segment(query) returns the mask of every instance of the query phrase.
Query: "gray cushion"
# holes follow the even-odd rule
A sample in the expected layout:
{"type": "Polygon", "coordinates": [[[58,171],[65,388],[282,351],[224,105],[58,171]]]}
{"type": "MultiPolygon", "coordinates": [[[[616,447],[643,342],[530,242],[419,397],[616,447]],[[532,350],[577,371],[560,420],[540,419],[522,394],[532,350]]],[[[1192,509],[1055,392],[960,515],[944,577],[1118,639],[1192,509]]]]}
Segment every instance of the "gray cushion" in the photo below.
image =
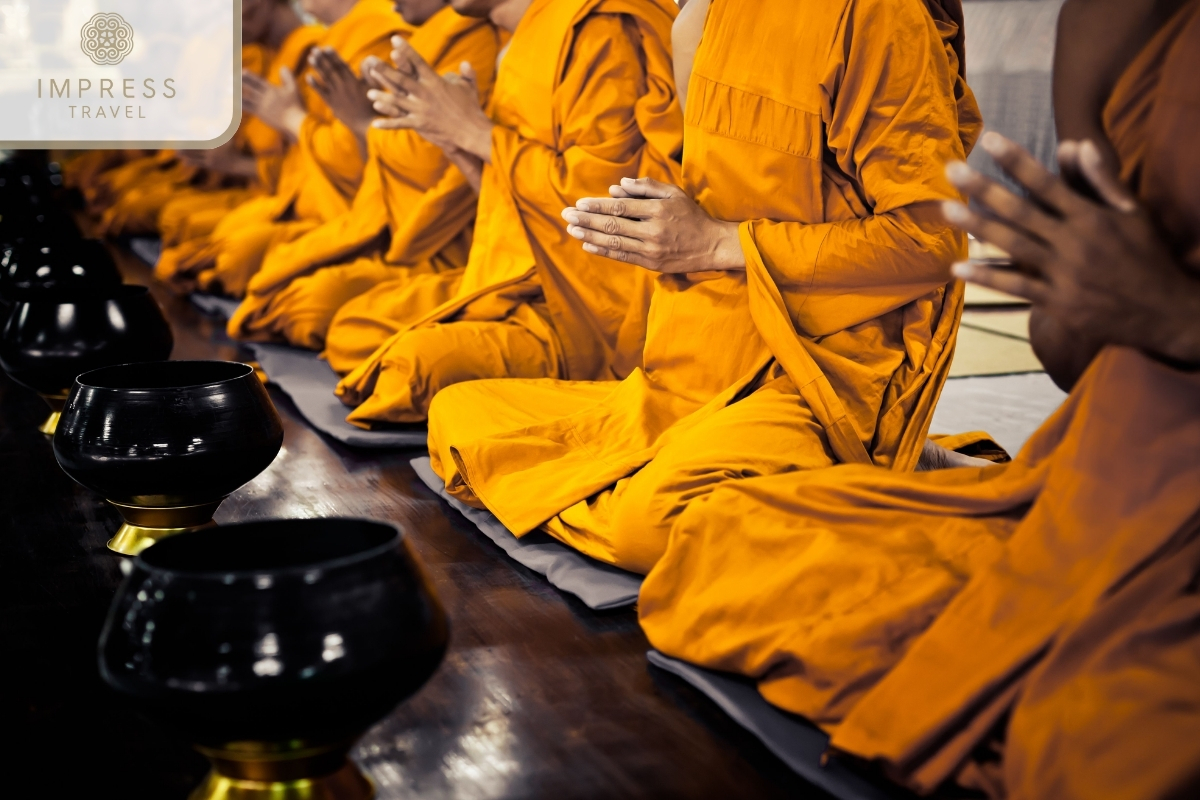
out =
{"type": "Polygon", "coordinates": [[[248,345],[271,382],[288,394],[306,420],[317,429],[352,447],[374,448],[425,447],[427,438],[426,431],[390,430],[363,430],[345,421],[350,409],[333,394],[340,379],[327,362],[320,359],[315,352],[282,345],[256,343],[248,345]]]}
{"type": "Polygon", "coordinates": [[[758,691],[753,681],[742,677],[701,668],[651,650],[646,656],[653,665],[677,675],[710,698],[735,721],[763,742],[765,746],[797,774],[840,800],[882,800],[910,796],[898,787],[892,790],[875,785],[852,771],[834,758],[822,765],[822,758],[830,741],[828,735],[802,718],[782,711],[768,703],[758,691]]]}
{"type": "Polygon", "coordinates": [[[468,506],[445,492],[443,480],[431,469],[429,457],[416,458],[410,463],[422,481],[474,524],[513,559],[534,571],[546,576],[551,585],[577,596],[590,608],[601,610],[627,606],[635,604],[643,577],[597,561],[581,554],[541,532],[534,532],[518,539],[511,533],[489,512],[468,506]]]}

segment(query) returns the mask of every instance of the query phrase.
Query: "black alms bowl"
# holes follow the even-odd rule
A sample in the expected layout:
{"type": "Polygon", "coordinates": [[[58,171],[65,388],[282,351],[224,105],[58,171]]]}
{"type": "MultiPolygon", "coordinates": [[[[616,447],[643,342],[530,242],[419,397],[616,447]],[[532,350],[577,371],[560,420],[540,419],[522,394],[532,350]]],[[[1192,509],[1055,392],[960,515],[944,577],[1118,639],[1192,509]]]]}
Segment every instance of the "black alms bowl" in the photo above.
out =
{"type": "Polygon", "coordinates": [[[16,291],[39,286],[118,285],[122,283],[122,278],[111,255],[101,241],[90,239],[65,239],[53,242],[39,241],[31,237],[0,252],[0,296],[7,300],[16,291]]]}
{"type": "Polygon", "coordinates": [[[13,303],[0,339],[0,365],[15,381],[48,397],[63,397],[71,390],[76,376],[83,372],[112,364],[167,359],[174,343],[171,330],[160,308],[144,286],[110,285],[71,287],[31,287],[14,292],[11,296],[13,303]]]}
{"type": "Polygon", "coordinates": [[[283,424],[264,387],[249,365],[209,360],[127,364],[80,374],[68,399],[54,439],[54,454],[67,475],[115,504],[146,508],[171,508],[217,502],[259,474],[272,462],[282,446],[283,424]]]}
{"type": "Polygon", "coordinates": [[[183,735],[211,757],[219,774],[239,773],[262,782],[289,777],[279,762],[295,757],[290,780],[348,769],[345,754],[353,740],[423,685],[441,663],[448,641],[448,619],[404,535],[390,524],[351,519],[272,521],[229,526],[167,538],[136,558],[113,603],[99,643],[99,669],[104,681],[143,714],[183,735]],[[266,752],[274,763],[254,765],[255,757],[266,752]]]}

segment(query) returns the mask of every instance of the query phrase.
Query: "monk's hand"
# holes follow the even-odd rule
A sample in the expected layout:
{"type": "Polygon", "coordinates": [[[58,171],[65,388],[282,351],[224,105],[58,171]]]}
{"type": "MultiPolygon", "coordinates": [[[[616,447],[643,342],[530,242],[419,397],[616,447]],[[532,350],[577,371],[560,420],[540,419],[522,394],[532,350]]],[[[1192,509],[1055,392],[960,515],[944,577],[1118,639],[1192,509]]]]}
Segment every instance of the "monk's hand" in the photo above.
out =
{"type": "Polygon", "coordinates": [[[368,83],[356,76],[348,64],[331,48],[312,48],[308,58],[308,63],[312,71],[306,78],[307,83],[323,99],[335,116],[363,142],[371,123],[376,117],[372,101],[367,97],[368,83]]]}
{"type": "Polygon", "coordinates": [[[289,68],[285,67],[280,69],[281,85],[275,85],[255,74],[248,72],[243,72],[243,105],[246,110],[271,127],[295,140],[299,139],[301,128],[306,117],[306,113],[294,74],[289,68]]]}
{"type": "Polygon", "coordinates": [[[745,270],[746,264],[738,234],[738,224],[715,219],[702,210],[682,189],[647,178],[624,178],[619,186],[610,187],[611,198],[584,198],[562,212],[570,235],[582,241],[587,252],[664,273],[688,273],[719,270],[745,270]]]}
{"type": "Polygon", "coordinates": [[[986,212],[986,216],[955,200],[944,203],[946,220],[1012,254],[1015,270],[966,261],[952,266],[955,276],[1030,300],[1035,309],[1085,341],[1137,347],[1154,354],[1187,363],[1200,363],[1200,282],[1175,261],[1146,212],[1133,200],[1091,142],[1063,144],[1066,171],[1084,177],[1094,196],[1089,197],[1071,188],[1016,144],[993,132],[983,136],[982,146],[1013,179],[1030,193],[1024,199],[958,161],[947,167],[948,178],[986,212]]]}
{"type": "Polygon", "coordinates": [[[375,126],[387,129],[410,129],[446,151],[460,150],[490,164],[492,130],[494,124],[482,109],[474,74],[469,64],[464,62],[459,73],[440,77],[404,39],[395,37],[392,56],[397,69],[388,71],[377,70],[376,74],[387,86],[387,92],[374,91],[371,96],[376,103],[376,109],[390,118],[376,121],[375,126]],[[401,112],[401,116],[392,116],[391,109],[401,112]]]}

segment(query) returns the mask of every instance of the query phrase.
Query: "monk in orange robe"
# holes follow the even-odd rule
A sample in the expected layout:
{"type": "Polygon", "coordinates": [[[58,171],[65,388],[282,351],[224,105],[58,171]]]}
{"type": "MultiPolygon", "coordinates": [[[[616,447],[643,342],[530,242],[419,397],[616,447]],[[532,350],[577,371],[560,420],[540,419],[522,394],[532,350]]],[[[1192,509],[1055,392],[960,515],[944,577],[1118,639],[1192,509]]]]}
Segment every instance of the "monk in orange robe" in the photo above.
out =
{"type": "Polygon", "coordinates": [[[1059,30],[1059,53],[1079,55],[1089,67],[1059,85],[1055,118],[1070,132],[1103,127],[1104,142],[1067,140],[1060,147],[1061,180],[1004,138],[989,134],[982,144],[1034,199],[1025,200],[957,163],[949,175],[988,215],[948,202],[946,217],[1013,254],[1018,270],[957,263],[955,274],[1028,298],[1057,334],[1040,342],[1057,380],[1070,386],[1079,363],[1085,366],[1069,397],[1010,464],[905,475],[861,465],[732,482],[687,507],[671,533],[668,548],[643,585],[639,606],[642,625],[656,648],[687,661],[753,677],[770,703],[806,716],[832,733],[832,747],[873,763],[923,795],[951,780],[995,798],[1190,797],[1200,791],[1200,648],[1200,311],[1200,157],[1191,142],[1200,119],[1200,0],[1067,0],[1059,30]],[[1106,101],[1093,119],[1087,88],[1098,88],[1106,101]]]}
{"type": "MultiPolygon", "coordinates": [[[[245,299],[229,322],[228,331],[235,339],[280,340],[319,351],[335,312],[346,302],[381,283],[427,273],[459,272],[465,266],[470,245],[470,225],[475,214],[476,196],[464,175],[439,148],[412,131],[369,128],[365,131],[369,155],[364,178],[351,210],[292,242],[281,244],[267,252],[261,269],[249,282],[245,299]]],[[[417,28],[408,45],[440,74],[471,63],[483,101],[491,91],[499,45],[498,31],[485,19],[460,16],[442,0],[401,0],[396,7],[406,21],[417,28]]]]}
{"type": "Polygon", "coordinates": [[[348,210],[362,178],[365,161],[364,146],[331,106],[342,102],[358,116],[371,110],[357,69],[368,56],[379,58],[388,53],[393,35],[410,36],[413,30],[393,9],[389,0],[305,0],[305,9],[330,26],[310,55],[300,76],[284,73],[279,88],[248,74],[244,82],[244,103],[249,111],[285,136],[290,142],[273,194],[249,200],[227,213],[211,234],[164,250],[154,274],[184,290],[196,288],[240,296],[272,244],[293,239],[348,210]],[[338,68],[341,64],[352,65],[345,74],[338,68]],[[347,73],[352,87],[341,83],[347,73]]]}
{"type": "Polygon", "coordinates": [[[950,281],[950,264],[966,255],[966,237],[943,222],[937,202],[956,193],[943,174],[946,163],[965,157],[981,127],[973,97],[963,81],[961,11],[957,4],[864,0],[806,7],[801,25],[787,0],[760,3],[750,16],[729,0],[692,0],[679,15],[681,26],[704,20],[687,91],[683,189],[648,181],[623,180],[608,199],[585,198],[562,214],[587,251],[658,271],[642,365],[620,384],[485,381],[448,388],[432,404],[429,428],[433,465],[456,498],[490,509],[517,537],[539,528],[596,559],[644,574],[660,558],[677,514],[725,480],[853,463],[873,463],[901,472],[914,469],[950,361],[962,304],[962,286],[950,281]]]}
{"type": "MultiPolygon", "coordinates": [[[[211,150],[189,151],[166,150],[129,161],[92,181],[98,186],[89,197],[89,211],[100,216],[96,233],[104,235],[152,235],[158,232],[160,214],[168,203],[214,204],[226,209],[259,191],[254,158],[255,153],[271,149],[274,142],[264,142],[247,114],[243,114],[243,122],[235,136],[227,143],[211,150]]],[[[242,63],[244,72],[263,77],[297,62],[314,39],[313,28],[305,28],[295,11],[283,0],[249,0],[242,8],[243,34],[242,63]]]]}
{"type": "Polygon", "coordinates": [[[497,26],[513,33],[497,73],[489,119],[472,100],[469,75],[454,83],[440,78],[418,60],[414,77],[401,76],[392,100],[403,113],[393,124],[412,128],[455,155],[464,174],[480,189],[474,240],[465,271],[455,285],[418,278],[399,287],[385,284],[345,305],[331,326],[325,352],[336,371],[355,370],[337,388],[344,402],[357,406],[348,419],[357,425],[424,421],[432,397],[443,387],[460,381],[506,377],[610,380],[626,373],[639,356],[647,283],[640,270],[581,251],[556,220],[564,202],[605,188],[629,173],[668,179],[677,174],[682,122],[671,76],[669,35],[677,7],[666,0],[535,0],[527,6],[505,0],[453,0],[454,7],[466,14],[489,14],[497,26]]]}

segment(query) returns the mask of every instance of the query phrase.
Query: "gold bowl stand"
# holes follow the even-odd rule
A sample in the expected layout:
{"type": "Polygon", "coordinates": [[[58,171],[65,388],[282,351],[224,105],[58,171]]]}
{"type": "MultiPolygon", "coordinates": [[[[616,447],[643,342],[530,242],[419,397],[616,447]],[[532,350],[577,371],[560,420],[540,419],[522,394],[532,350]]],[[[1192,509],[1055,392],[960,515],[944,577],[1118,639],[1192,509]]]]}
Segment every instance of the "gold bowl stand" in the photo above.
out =
{"type": "Polygon", "coordinates": [[[61,395],[40,395],[51,408],[52,412],[46,420],[39,426],[38,430],[49,437],[53,437],[59,423],[68,395],[65,394],[61,395]]]}
{"type": "Polygon", "coordinates": [[[280,744],[257,742],[232,742],[220,749],[196,748],[211,761],[212,769],[201,784],[189,795],[189,800],[372,800],[375,796],[375,785],[347,758],[348,744],[314,746],[301,741],[280,744]]]}
{"type": "Polygon", "coordinates": [[[215,501],[197,505],[173,507],[145,507],[121,504],[111,501],[107,501],[118,510],[124,522],[107,544],[109,549],[126,556],[134,556],[164,537],[214,526],[213,515],[225,498],[221,498],[215,501]]]}

